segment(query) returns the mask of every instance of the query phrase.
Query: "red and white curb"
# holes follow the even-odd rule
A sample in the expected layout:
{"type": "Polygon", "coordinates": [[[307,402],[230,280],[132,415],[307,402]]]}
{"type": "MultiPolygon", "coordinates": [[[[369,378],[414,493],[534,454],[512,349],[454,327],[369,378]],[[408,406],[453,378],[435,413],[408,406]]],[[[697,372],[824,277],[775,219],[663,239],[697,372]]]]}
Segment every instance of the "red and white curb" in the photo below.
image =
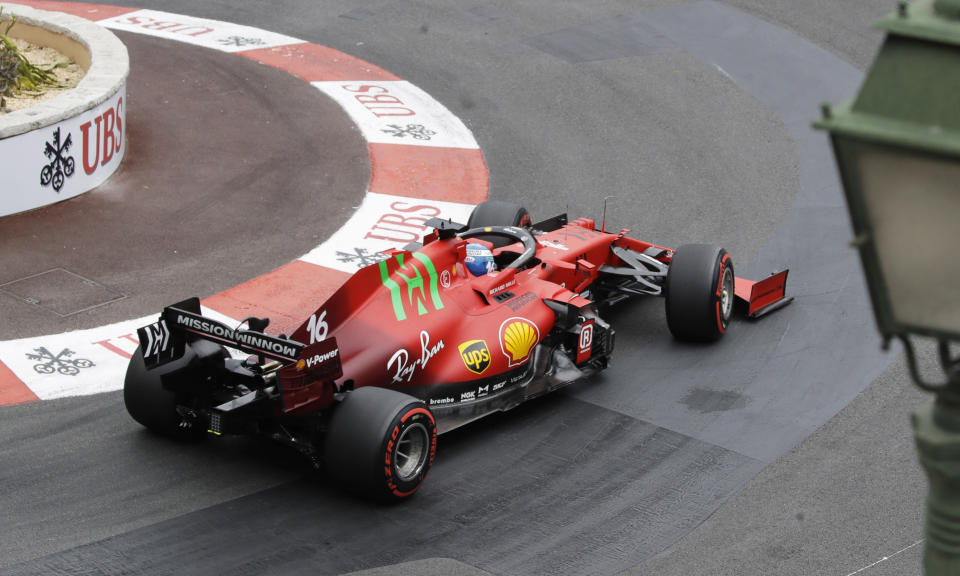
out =
{"type": "MultiPolygon", "coordinates": [[[[231,53],[290,72],[341,104],[366,139],[372,173],[367,193],[353,215],[335,234],[307,254],[267,274],[202,300],[205,313],[229,323],[251,315],[271,317],[271,333],[291,332],[356,270],[369,263],[377,252],[418,240],[426,229],[424,222],[435,215],[465,222],[473,205],[488,198],[489,177],[485,160],[470,130],[453,114],[423,90],[372,64],[327,47],[252,27],[149,10],[44,0],[17,0],[17,4],[80,16],[112,29],[151,35],[231,53]]],[[[159,310],[148,316],[92,329],[0,342],[0,405],[120,390],[128,359],[137,346],[135,329],[156,320],[159,310]]],[[[191,294],[170,295],[173,301],[191,294]]]]}

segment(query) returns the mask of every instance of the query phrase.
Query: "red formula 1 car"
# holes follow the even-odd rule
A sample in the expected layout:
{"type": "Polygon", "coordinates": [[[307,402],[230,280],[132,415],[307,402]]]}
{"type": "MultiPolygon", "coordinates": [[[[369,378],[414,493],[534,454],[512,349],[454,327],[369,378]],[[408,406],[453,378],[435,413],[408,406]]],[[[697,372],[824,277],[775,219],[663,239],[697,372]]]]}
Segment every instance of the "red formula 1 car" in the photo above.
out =
{"type": "Polygon", "coordinates": [[[637,295],[665,296],[667,323],[675,338],[710,342],[725,334],[736,296],[746,301],[748,314],[755,317],[785,304],[786,270],[757,284],[735,277],[732,260],[725,250],[711,245],[685,245],[675,251],[628,237],[625,230],[610,234],[585,217],[569,222],[565,215],[532,225],[525,208],[492,200],[476,207],[466,226],[435,218],[427,223],[434,230],[417,245],[384,253],[384,259],[357,272],[289,337],[265,334],[268,319],[249,318],[235,329],[202,315],[196,297],[165,308],[157,323],[138,330],[141,346],[131,361],[125,378],[124,399],[129,415],[149,429],[183,439],[212,434],[259,433],[298,449],[336,480],[373,498],[396,500],[410,496],[420,487],[434,460],[438,434],[492,413],[505,410],[606,368],[614,348],[614,329],[598,315],[599,306],[637,295]],[[494,271],[474,276],[471,249],[490,248],[494,271]]]}

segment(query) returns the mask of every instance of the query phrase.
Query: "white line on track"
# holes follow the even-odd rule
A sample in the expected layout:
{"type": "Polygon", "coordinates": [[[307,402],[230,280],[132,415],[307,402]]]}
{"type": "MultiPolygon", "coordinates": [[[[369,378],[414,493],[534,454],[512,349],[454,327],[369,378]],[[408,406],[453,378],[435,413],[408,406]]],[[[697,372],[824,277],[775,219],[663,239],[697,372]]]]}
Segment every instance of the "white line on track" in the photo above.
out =
{"type": "Polygon", "coordinates": [[[925,539],[921,539],[916,542],[887,556],[885,556],[879,560],[870,564],[847,575],[848,576],[854,576],[891,559],[902,553],[919,545],[925,541],[925,539]]]}

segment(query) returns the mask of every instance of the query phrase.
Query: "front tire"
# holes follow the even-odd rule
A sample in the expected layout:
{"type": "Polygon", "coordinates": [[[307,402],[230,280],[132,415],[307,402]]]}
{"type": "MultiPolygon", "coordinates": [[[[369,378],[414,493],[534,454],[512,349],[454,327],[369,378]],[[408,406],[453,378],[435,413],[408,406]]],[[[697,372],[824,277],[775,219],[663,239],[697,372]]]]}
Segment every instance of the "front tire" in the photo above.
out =
{"type": "Polygon", "coordinates": [[[674,254],[665,283],[667,324],[672,334],[679,340],[693,342],[710,342],[718,340],[725,334],[733,310],[735,277],[733,263],[728,253],[722,247],[706,244],[682,245],[674,254]]]}
{"type": "Polygon", "coordinates": [[[396,391],[374,387],[363,387],[351,392],[333,409],[329,429],[323,442],[327,473],[331,479],[359,495],[379,501],[394,502],[409,498],[420,488],[432,465],[436,449],[437,430],[434,418],[422,401],[396,391]]]}

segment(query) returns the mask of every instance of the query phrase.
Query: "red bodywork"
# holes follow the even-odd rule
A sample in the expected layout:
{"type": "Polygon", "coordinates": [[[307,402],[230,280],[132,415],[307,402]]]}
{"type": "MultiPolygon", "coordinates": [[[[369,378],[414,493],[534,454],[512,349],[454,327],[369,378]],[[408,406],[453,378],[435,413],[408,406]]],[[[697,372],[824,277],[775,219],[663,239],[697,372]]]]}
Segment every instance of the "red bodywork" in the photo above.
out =
{"type": "MultiPolygon", "coordinates": [[[[675,259],[673,250],[627,237],[628,229],[614,234],[595,229],[594,221],[582,218],[568,223],[563,215],[528,228],[495,226],[469,229],[437,218],[427,223],[435,228],[414,251],[394,250],[383,253],[383,260],[359,270],[289,337],[264,334],[269,319],[246,318],[247,329],[233,328],[202,315],[197,297],[166,307],[158,322],[137,330],[146,369],[174,362],[186,362],[176,373],[219,367],[215,378],[199,379],[203,386],[219,383],[208,390],[211,431],[240,430],[253,415],[298,417],[323,413],[341,398],[338,393],[362,387],[390,388],[423,401],[436,417],[437,429],[442,432],[564,386],[607,368],[614,346],[615,330],[597,314],[598,303],[612,304],[634,295],[662,295],[675,259]],[[475,278],[464,267],[468,244],[506,237],[512,244],[493,250],[500,269],[475,278]],[[221,346],[256,356],[227,360],[221,346]],[[220,346],[203,346],[196,340],[209,340],[220,346]],[[183,361],[189,343],[192,358],[183,361]]],[[[701,318],[711,323],[715,305],[718,331],[724,333],[732,305],[728,255],[714,245],[693,246],[714,260],[713,281],[703,295],[711,299],[701,318]]],[[[750,317],[760,316],[789,302],[785,297],[786,270],[757,283],[736,277],[732,292],[747,302],[750,317]]],[[[196,378],[165,378],[172,391],[185,396],[195,393],[196,378]]],[[[667,299],[669,323],[672,302],[683,302],[680,313],[699,310],[701,299],[667,299]]],[[[688,278],[680,286],[700,286],[688,278]]]]}
{"type": "MultiPolygon", "coordinates": [[[[290,336],[265,334],[269,318],[247,317],[236,328],[203,315],[199,298],[193,297],[164,308],[157,322],[137,330],[140,348],[131,361],[124,384],[128,412],[142,424],[166,434],[190,439],[205,431],[216,435],[259,433],[298,450],[342,482],[379,497],[404,498],[416,491],[433,462],[438,434],[577,382],[607,368],[615,346],[616,330],[600,316],[598,309],[637,295],[665,296],[667,325],[675,337],[683,341],[712,341],[722,336],[732,315],[734,292],[747,301],[749,316],[761,315],[789,302],[784,296],[786,271],[756,283],[734,277],[731,257],[716,245],[696,244],[673,250],[627,237],[628,230],[609,234],[584,217],[570,222],[562,215],[531,226],[464,226],[435,218],[424,223],[433,229],[414,250],[393,250],[382,254],[382,260],[358,271],[290,336]],[[470,243],[512,243],[492,251],[498,270],[476,278],[466,270],[466,258],[490,257],[470,243]]],[[[492,262],[480,261],[486,271],[492,262]]]]}
{"type": "Polygon", "coordinates": [[[784,299],[784,296],[788,270],[784,270],[770,276],[764,280],[756,282],[740,278],[736,279],[735,291],[737,297],[748,303],[748,317],[757,318],[789,303],[792,299],[784,299]]]}
{"type": "MultiPolygon", "coordinates": [[[[343,379],[335,386],[376,386],[394,388],[425,400],[433,408],[470,401],[498,392],[526,375],[536,345],[554,328],[555,312],[543,302],[551,299],[583,310],[593,303],[579,295],[597,279],[602,265],[621,266],[625,264],[613,253],[612,246],[654,254],[664,264],[669,266],[672,250],[626,237],[627,229],[615,234],[597,231],[592,220],[582,218],[537,237],[536,264],[524,270],[507,269],[474,279],[462,266],[468,240],[455,236],[440,240],[436,232],[426,237],[423,247],[415,252],[392,250],[383,261],[360,270],[291,335],[293,339],[310,345],[333,335],[338,343],[343,379]]],[[[298,394],[285,402],[285,412],[305,413],[323,409],[333,402],[334,384],[327,380],[324,389],[298,394]]],[[[593,324],[581,331],[577,362],[589,358],[593,324]]],[[[516,251],[519,244],[498,249],[495,253],[516,251]]]]}

